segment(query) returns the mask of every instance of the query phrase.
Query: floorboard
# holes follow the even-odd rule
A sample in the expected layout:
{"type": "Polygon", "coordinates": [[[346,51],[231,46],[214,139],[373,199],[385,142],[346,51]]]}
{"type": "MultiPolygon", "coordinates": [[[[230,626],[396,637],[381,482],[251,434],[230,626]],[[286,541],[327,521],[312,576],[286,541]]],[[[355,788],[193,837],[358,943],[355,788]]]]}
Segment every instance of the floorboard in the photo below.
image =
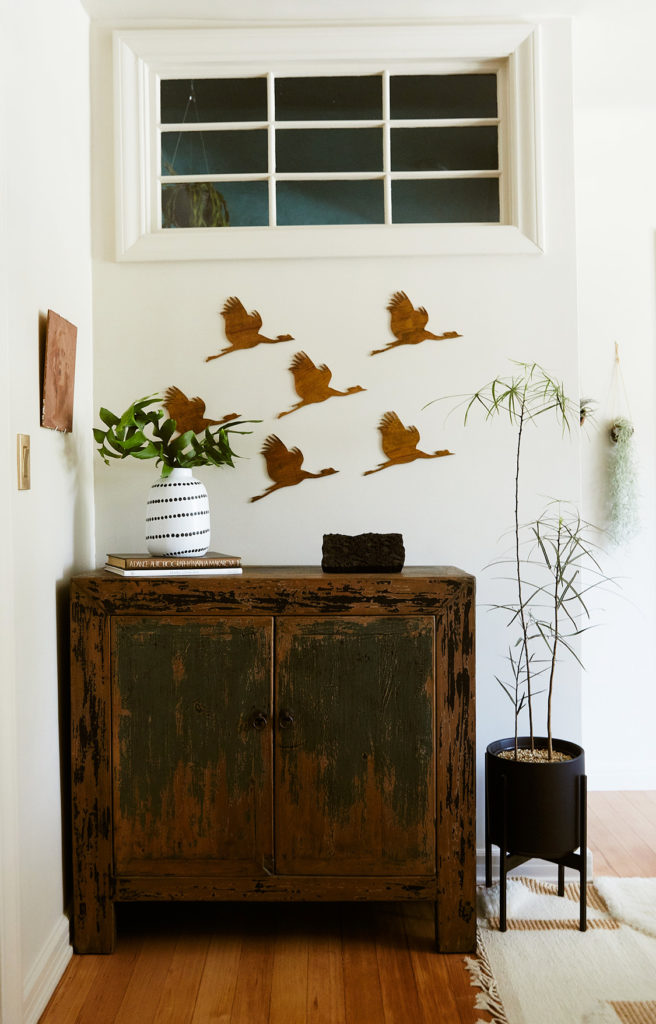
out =
{"type": "MultiPolygon", "coordinates": [[[[119,935],[116,953],[108,957],[74,955],[39,1024],[409,1024],[473,1024],[487,1015],[473,1007],[475,991],[470,986],[462,955],[435,954],[433,910],[431,904],[226,904],[138,904],[118,906],[119,935]]],[[[595,875],[656,876],[656,793],[589,792],[589,840],[595,875]]]]}
{"type": "Polygon", "coordinates": [[[407,935],[404,925],[404,914],[402,905],[393,903],[381,906],[376,917],[376,954],[378,975],[380,982],[385,1024],[406,1024],[410,1021],[417,1024],[425,1024],[425,1018],[417,990],[411,955],[408,945],[407,935]]]}
{"type": "Polygon", "coordinates": [[[341,916],[338,905],[328,903],[319,908],[310,908],[308,931],[308,968],[306,1010],[307,1024],[346,1024],[346,1017],[342,949],[341,916]]]}
{"type": "Polygon", "coordinates": [[[367,1024],[374,1021],[383,1024],[385,1020],[382,994],[376,950],[376,932],[373,926],[374,918],[374,911],[371,905],[354,904],[345,906],[343,912],[342,948],[346,1018],[348,1024],[367,1024]]]}
{"type": "Polygon", "coordinates": [[[242,940],[239,931],[220,928],[211,939],[205,960],[205,965],[195,1004],[192,1024],[225,1024],[230,1021],[235,994],[242,947],[242,940]]]}

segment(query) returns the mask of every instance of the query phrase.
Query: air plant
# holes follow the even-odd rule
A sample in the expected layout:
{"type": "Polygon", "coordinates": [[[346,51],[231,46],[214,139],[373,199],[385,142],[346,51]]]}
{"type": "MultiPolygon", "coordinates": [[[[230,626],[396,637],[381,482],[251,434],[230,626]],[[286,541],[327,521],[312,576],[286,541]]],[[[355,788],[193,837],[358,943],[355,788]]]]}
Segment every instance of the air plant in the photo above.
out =
{"type": "Polygon", "coordinates": [[[612,541],[618,545],[630,540],[636,533],[639,525],[638,508],[637,469],[634,446],[634,426],[627,418],[617,417],[608,429],[611,446],[609,453],[608,478],[608,533],[612,541]]]}
{"type": "Polygon", "coordinates": [[[168,183],[162,186],[162,224],[164,228],[193,227],[221,227],[228,226],[230,221],[228,209],[225,199],[212,182],[168,183]]]}
{"type": "Polygon", "coordinates": [[[594,420],[597,403],[595,399],[589,398],[581,398],[579,404],[580,426],[583,426],[586,420],[594,420]]]}

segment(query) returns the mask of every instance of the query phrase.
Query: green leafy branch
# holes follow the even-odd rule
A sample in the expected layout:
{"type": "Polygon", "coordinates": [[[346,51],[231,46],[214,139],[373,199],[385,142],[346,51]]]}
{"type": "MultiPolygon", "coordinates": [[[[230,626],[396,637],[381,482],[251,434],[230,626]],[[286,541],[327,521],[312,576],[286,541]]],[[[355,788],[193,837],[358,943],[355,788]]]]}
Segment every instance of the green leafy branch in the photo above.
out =
{"type": "Polygon", "coordinates": [[[155,394],[136,400],[120,417],[104,407],[100,409],[99,416],[106,429],[94,428],[93,432],[99,455],[108,466],[112,459],[134,458],[143,460],[155,459],[157,465],[162,465],[162,476],[167,477],[174,468],[192,468],[206,466],[234,466],[234,459],[238,457],[231,447],[229,434],[246,434],[252,432],[234,429],[248,423],[260,422],[253,420],[234,420],[220,426],[209,426],[199,435],[190,430],[178,435],[176,428],[176,421],[168,417],[161,405],[162,395],[155,394]]]}

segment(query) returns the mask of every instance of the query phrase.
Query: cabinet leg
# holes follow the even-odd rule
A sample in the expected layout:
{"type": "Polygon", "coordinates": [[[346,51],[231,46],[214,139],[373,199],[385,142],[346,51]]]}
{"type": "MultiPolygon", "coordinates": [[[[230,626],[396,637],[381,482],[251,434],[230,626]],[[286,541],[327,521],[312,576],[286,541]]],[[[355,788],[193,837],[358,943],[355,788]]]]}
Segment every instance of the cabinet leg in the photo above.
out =
{"type": "Polygon", "coordinates": [[[565,866],[559,863],[558,868],[558,896],[562,897],[564,896],[565,876],[565,866]]]}
{"type": "Polygon", "coordinates": [[[112,900],[105,901],[76,901],[72,922],[72,942],[75,952],[79,954],[111,954],[114,950],[116,939],[116,922],[115,907],[112,900]]]}

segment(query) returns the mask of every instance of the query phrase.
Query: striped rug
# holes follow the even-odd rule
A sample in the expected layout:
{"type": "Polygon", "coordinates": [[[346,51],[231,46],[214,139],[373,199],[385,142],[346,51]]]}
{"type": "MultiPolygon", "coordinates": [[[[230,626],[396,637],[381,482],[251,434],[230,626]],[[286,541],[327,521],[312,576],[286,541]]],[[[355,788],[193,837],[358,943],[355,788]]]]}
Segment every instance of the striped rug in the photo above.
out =
{"type": "Polygon", "coordinates": [[[510,1024],[656,1024],[656,879],[628,878],[600,878],[588,886],[588,932],[578,931],[579,886],[575,883],[566,885],[564,899],[557,896],[556,887],[532,878],[512,878],[507,883],[507,932],[498,932],[499,886],[478,891],[478,955],[465,960],[473,984],[479,989],[475,1005],[487,1015],[479,1023],[510,1024]]]}

